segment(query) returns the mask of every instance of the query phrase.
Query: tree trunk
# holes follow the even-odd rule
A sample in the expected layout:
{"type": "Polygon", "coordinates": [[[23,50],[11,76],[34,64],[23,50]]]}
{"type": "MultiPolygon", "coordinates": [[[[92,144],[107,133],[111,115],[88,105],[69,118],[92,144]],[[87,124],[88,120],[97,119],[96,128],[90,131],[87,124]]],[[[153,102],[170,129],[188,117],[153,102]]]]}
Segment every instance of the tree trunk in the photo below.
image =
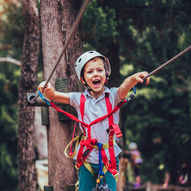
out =
{"type": "MultiPolygon", "coordinates": [[[[79,8],[79,1],[71,0],[58,1],[54,0],[41,0],[41,17],[42,39],[43,54],[44,68],[44,76],[45,80],[47,80],[55,65],[61,53],[63,48],[63,44],[66,38],[67,33],[70,31],[71,25],[74,21],[76,15],[79,8]]],[[[58,120],[58,114],[53,108],[49,108],[49,122],[50,122],[48,130],[48,171],[49,185],[53,186],[53,190],[60,191],[68,184],[72,184],[76,181],[76,177],[73,160],[67,159],[64,154],[64,149],[71,139],[73,128],[73,122],[69,120],[62,122],[58,120]]],[[[81,42],[79,38],[79,34],[76,32],[74,36],[70,42],[70,44],[62,58],[50,81],[50,83],[55,87],[55,80],[59,78],[65,78],[69,79],[69,89],[78,91],[77,84],[77,79],[74,73],[74,67],[75,61],[77,57],[82,50],[81,42]]]]}
{"type": "Polygon", "coordinates": [[[44,124],[43,126],[42,123],[41,108],[39,107],[35,107],[35,111],[34,126],[35,145],[37,150],[38,158],[40,160],[42,160],[47,159],[48,155],[47,146],[47,128],[44,124]]]}
{"type": "Polygon", "coordinates": [[[26,92],[34,92],[36,88],[37,82],[37,69],[39,49],[39,39],[40,35],[39,24],[39,16],[36,1],[30,0],[22,0],[23,10],[23,14],[25,21],[25,31],[23,49],[23,61],[21,67],[21,73],[19,86],[18,107],[19,112],[18,123],[18,173],[19,187],[19,191],[32,191],[36,190],[36,183],[37,185],[36,176],[35,164],[34,141],[33,131],[34,125],[34,107],[27,107],[26,92]]]}

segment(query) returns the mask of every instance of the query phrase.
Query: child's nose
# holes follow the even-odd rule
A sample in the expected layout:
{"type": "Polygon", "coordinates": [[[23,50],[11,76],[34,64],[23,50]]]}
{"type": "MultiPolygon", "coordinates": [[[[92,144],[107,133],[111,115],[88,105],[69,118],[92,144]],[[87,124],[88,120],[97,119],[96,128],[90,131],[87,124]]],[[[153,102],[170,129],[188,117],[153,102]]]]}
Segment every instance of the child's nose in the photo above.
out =
{"type": "Polygon", "coordinates": [[[94,74],[94,76],[98,75],[98,72],[95,70],[93,74],[94,74]]]}

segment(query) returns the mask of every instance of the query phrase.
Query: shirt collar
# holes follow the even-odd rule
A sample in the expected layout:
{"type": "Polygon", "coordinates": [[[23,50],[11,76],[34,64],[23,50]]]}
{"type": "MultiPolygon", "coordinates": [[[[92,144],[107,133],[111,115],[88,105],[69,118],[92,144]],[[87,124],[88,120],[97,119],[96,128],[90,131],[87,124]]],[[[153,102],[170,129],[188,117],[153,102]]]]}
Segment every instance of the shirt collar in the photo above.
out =
{"type": "MultiPolygon", "coordinates": [[[[97,99],[98,100],[102,99],[103,98],[104,98],[106,93],[110,93],[111,92],[109,88],[105,86],[105,88],[103,92],[97,99]]],[[[93,99],[94,98],[90,93],[87,88],[86,88],[84,92],[85,97],[92,98],[93,99]]]]}

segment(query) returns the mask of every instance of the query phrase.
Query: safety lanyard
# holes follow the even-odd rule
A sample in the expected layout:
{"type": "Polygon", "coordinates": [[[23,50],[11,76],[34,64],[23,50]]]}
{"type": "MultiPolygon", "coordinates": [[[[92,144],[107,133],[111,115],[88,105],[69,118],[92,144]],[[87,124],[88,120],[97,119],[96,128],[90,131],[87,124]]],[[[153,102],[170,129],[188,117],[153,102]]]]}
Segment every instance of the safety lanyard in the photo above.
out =
{"type": "Polygon", "coordinates": [[[41,98],[42,99],[49,105],[51,106],[59,112],[63,113],[64,114],[71,119],[82,124],[84,127],[88,128],[88,127],[97,123],[101,121],[107,117],[108,117],[114,113],[121,108],[123,104],[124,105],[127,101],[128,102],[135,96],[136,92],[136,88],[134,87],[133,89],[134,93],[132,94],[126,99],[120,102],[112,111],[105,115],[93,121],[89,124],[84,123],[84,122],[79,120],[78,118],[67,112],[61,109],[55,104],[52,101],[50,102],[45,98],[44,97],[39,90],[38,93],[41,98]]]}
{"type": "Polygon", "coordinates": [[[104,173],[102,169],[102,158],[101,151],[103,143],[102,145],[102,143],[98,143],[97,145],[99,149],[99,176],[104,176],[104,173]]]}

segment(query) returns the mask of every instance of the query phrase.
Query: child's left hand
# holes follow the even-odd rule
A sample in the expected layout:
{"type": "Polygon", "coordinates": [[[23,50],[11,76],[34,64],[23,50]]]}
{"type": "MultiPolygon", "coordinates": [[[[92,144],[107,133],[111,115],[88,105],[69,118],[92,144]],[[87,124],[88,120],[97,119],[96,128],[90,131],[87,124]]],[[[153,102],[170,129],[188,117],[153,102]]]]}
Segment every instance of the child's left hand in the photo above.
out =
{"type": "Polygon", "coordinates": [[[148,74],[148,72],[137,72],[139,73],[134,73],[136,74],[132,75],[132,79],[133,77],[137,82],[138,83],[143,83],[144,81],[145,80],[146,80],[146,85],[148,85],[150,81],[150,77],[147,77],[149,78],[144,79],[148,74]]]}
{"type": "Polygon", "coordinates": [[[150,81],[150,77],[146,78],[146,79],[145,78],[148,74],[148,72],[144,72],[146,71],[142,72],[139,72],[132,75],[126,78],[122,84],[120,86],[118,90],[118,95],[120,99],[124,99],[127,95],[127,94],[130,90],[132,88],[138,84],[136,83],[141,83],[145,82],[143,81],[146,80],[146,86],[147,85],[148,85],[150,81]]]}

